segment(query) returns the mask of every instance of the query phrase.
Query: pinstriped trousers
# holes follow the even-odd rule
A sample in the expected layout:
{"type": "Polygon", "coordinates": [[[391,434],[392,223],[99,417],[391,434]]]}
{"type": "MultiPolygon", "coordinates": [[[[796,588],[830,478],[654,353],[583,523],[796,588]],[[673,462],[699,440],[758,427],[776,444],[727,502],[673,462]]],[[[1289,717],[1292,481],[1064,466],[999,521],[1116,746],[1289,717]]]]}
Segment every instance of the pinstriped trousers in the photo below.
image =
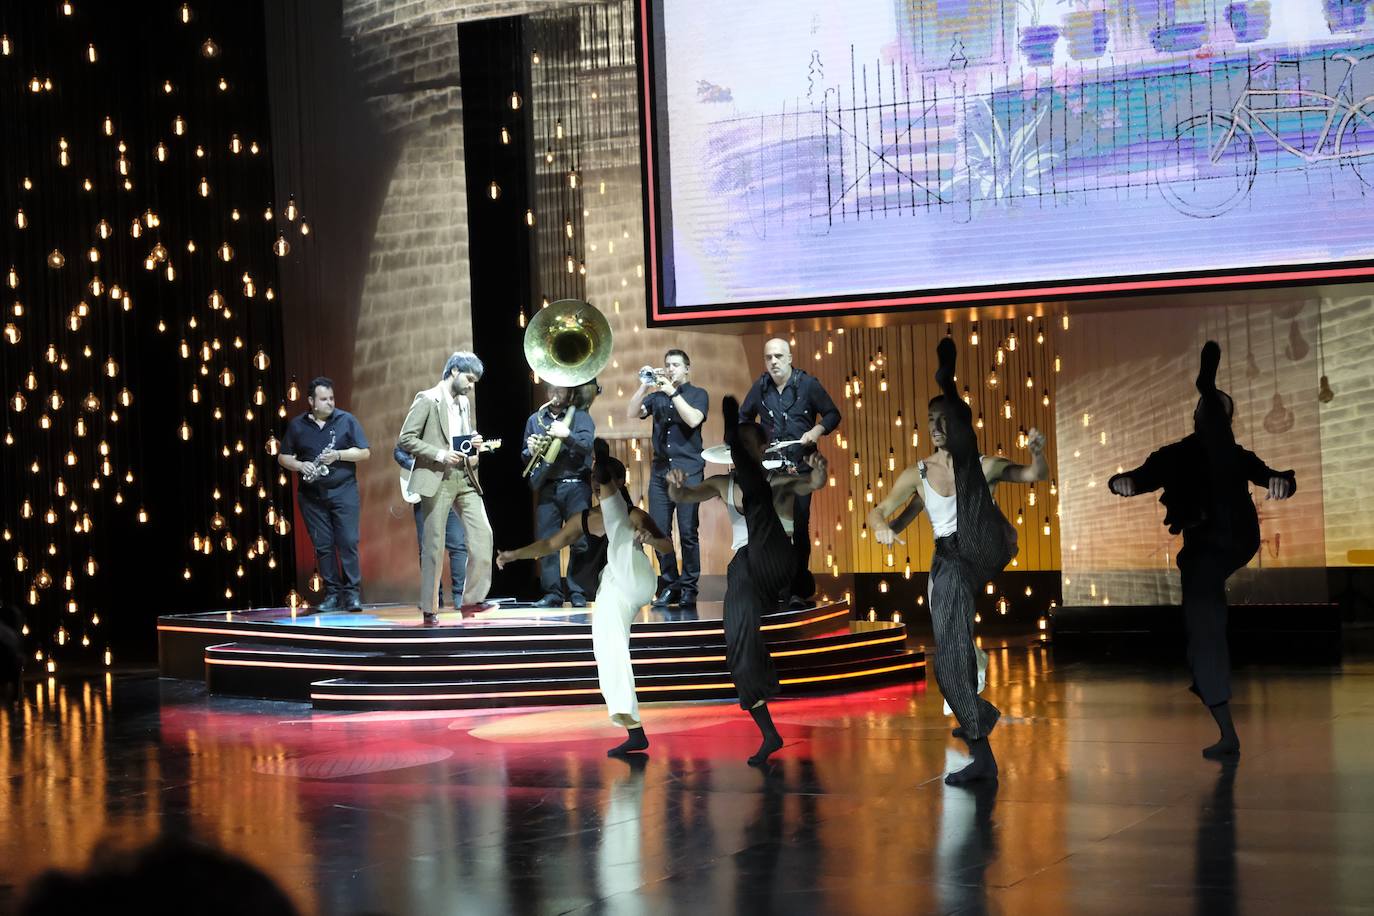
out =
{"type": "Polygon", "coordinates": [[[726,642],[726,662],[737,691],[741,708],[748,710],[760,701],[776,696],[780,688],[776,671],[760,628],[763,614],[776,605],[778,593],[792,580],[797,562],[792,540],[784,531],[773,504],[771,487],[761,466],[738,447],[731,451],[735,462],[735,480],[742,492],[748,543],[737,551],[728,566],[723,618],[726,642]]]}
{"type": "Polygon", "coordinates": [[[975,595],[986,579],[979,579],[968,561],[960,552],[958,532],[947,537],[937,538],[929,576],[929,605],[936,645],[934,668],[937,682],[944,697],[969,739],[982,738],[994,726],[999,714],[995,706],[978,694],[976,644],[974,638],[975,595]]]}
{"type": "Polygon", "coordinates": [[[952,405],[947,421],[946,448],[951,455],[955,480],[957,532],[937,541],[930,574],[930,609],[936,644],[935,672],[940,689],[969,740],[983,738],[995,723],[999,713],[994,705],[978,695],[976,647],[973,635],[976,591],[1001,571],[1016,553],[1016,534],[995,502],[983,472],[970,410],[950,389],[945,396],[952,405]]]}

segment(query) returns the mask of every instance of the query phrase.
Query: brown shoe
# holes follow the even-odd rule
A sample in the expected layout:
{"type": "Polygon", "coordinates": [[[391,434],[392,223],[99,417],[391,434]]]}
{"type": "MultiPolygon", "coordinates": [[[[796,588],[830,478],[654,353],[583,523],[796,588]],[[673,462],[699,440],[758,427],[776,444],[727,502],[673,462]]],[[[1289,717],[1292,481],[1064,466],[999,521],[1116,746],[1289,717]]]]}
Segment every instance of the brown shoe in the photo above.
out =
{"type": "Polygon", "coordinates": [[[439,615],[435,612],[422,612],[422,626],[439,626],[439,615]]]}
{"type": "Polygon", "coordinates": [[[478,613],[495,610],[500,607],[499,603],[492,601],[484,601],[463,605],[457,610],[465,617],[474,615],[478,613]]]}

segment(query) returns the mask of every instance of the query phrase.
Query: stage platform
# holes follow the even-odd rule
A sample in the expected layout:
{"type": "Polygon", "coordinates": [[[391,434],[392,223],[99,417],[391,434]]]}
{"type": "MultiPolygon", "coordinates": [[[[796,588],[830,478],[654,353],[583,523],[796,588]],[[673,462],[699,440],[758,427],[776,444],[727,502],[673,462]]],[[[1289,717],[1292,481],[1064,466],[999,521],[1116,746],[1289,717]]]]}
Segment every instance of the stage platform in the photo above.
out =
{"type": "MultiPolygon", "coordinates": [[[[545,608],[509,603],[496,610],[466,617],[454,611],[441,612],[439,626],[423,626],[415,606],[373,606],[356,613],[319,613],[282,608],[167,615],[158,620],[160,672],[167,677],[204,680],[211,693],[309,702],[320,709],[449,709],[602,703],[592,650],[590,614],[587,608],[545,608]]],[[[859,689],[924,678],[925,654],[908,648],[904,623],[853,621],[846,602],[830,602],[765,615],[763,627],[786,696],[859,689]]],[[[631,631],[631,650],[640,701],[732,699],[736,694],[726,669],[721,603],[704,601],[695,612],[642,610],[631,631]]]]}

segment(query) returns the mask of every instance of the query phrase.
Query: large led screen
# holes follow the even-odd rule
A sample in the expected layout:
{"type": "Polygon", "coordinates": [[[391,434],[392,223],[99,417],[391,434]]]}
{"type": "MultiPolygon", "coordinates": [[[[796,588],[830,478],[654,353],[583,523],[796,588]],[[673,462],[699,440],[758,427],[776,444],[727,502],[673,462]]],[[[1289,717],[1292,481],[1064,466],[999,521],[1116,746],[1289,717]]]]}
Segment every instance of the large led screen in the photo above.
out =
{"type": "Polygon", "coordinates": [[[641,0],[639,29],[651,322],[825,313],[1214,286],[1359,278],[1374,268],[1374,12],[1365,0],[641,0]]]}

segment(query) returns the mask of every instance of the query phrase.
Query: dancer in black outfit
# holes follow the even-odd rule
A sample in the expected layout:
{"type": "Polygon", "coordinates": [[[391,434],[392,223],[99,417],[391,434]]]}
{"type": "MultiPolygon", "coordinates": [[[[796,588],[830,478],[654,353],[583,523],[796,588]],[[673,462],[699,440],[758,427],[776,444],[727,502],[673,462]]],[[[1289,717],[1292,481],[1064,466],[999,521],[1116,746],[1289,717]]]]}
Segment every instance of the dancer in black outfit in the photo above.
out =
{"type": "Polygon", "coordinates": [[[1209,340],[1203,347],[1197,381],[1199,400],[1194,412],[1194,433],[1151,454],[1139,468],[1110,478],[1108,486],[1115,495],[1129,497],[1163,488],[1164,522],[1171,534],[1183,533],[1184,545],[1176,559],[1181,573],[1182,603],[1188,638],[1187,656],[1194,681],[1190,689],[1207,705],[1220,730],[1220,741],[1203,749],[1203,757],[1224,761],[1239,756],[1240,744],[1228,705],[1231,697],[1225,581],[1253,558],[1260,546],[1259,518],[1248,490],[1248,483],[1267,488],[1267,499],[1287,499],[1297,491],[1294,470],[1276,471],[1235,442],[1232,428],[1233,400],[1215,386],[1221,351],[1217,343],[1209,340]]]}
{"type": "Polygon", "coordinates": [[[758,750],[748,761],[752,766],[764,763],[783,743],[771,719],[766,701],[778,693],[781,685],[760,628],[762,615],[776,609],[778,592],[791,581],[798,561],[778,506],[781,502],[789,510],[798,494],[807,495],[826,481],[826,463],[818,452],[806,456],[812,473],[805,477],[779,475],[770,480],[762,465],[767,438],[757,423],[739,421],[739,404],[729,396],[722,401],[726,444],[730,447],[734,469],[730,475],[716,475],[698,484],[687,484],[682,470],[669,471],[670,497],[677,503],[700,502],[718,496],[725,502],[735,533],[735,554],[728,567],[724,611],[727,666],[738,693],[740,707],[749,711],[764,738],[758,750]],[[736,484],[742,496],[741,506],[735,506],[734,488],[736,484]]]}
{"type": "Polygon", "coordinates": [[[932,404],[932,417],[943,416],[944,449],[950,456],[954,477],[957,526],[954,533],[937,539],[930,572],[930,608],[937,649],[935,667],[937,682],[958,722],[961,736],[974,758],[969,765],[944,777],[947,784],[958,785],[997,778],[997,765],[987,736],[1001,717],[998,708],[978,694],[976,645],[973,634],[976,592],[1001,571],[1016,553],[1016,534],[994,500],[983,467],[970,408],[957,393],[954,383],[957,349],[948,336],[937,345],[938,367],[934,378],[942,394],[932,404]]]}

